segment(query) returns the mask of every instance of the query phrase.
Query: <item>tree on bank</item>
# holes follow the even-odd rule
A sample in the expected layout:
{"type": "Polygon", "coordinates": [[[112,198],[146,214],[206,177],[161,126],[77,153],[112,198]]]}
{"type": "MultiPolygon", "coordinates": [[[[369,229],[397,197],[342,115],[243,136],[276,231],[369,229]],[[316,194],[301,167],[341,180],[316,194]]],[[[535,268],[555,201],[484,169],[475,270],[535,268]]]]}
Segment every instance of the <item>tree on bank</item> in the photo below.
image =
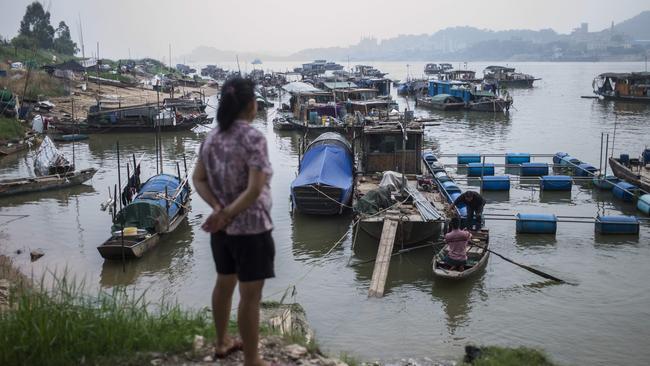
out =
{"type": "Polygon", "coordinates": [[[74,55],[78,49],[76,43],[72,41],[69,28],[65,22],[61,21],[56,29],[50,24],[50,13],[44,9],[40,2],[36,1],[27,6],[25,14],[20,24],[19,35],[12,39],[11,43],[16,49],[20,48],[29,49],[39,48],[44,49],[52,49],[59,53],[69,55],[74,55]]]}

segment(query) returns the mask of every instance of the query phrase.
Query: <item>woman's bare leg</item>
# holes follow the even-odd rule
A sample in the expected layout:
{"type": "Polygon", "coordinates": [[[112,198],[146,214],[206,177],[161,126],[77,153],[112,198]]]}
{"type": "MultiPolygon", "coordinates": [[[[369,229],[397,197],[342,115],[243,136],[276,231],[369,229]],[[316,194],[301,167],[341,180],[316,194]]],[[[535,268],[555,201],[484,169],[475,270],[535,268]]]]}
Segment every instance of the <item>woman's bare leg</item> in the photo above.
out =
{"type": "Polygon", "coordinates": [[[264,279],[259,281],[239,282],[240,302],[238,310],[238,322],[240,334],[243,340],[244,362],[245,366],[258,366],[266,364],[259,355],[258,351],[259,331],[259,313],[262,290],[264,283],[264,279]]]}
{"type": "Polygon", "coordinates": [[[230,317],[230,313],[232,306],[232,297],[237,281],[237,274],[232,274],[226,275],[218,274],[215,286],[212,295],[212,310],[217,336],[216,353],[224,354],[232,345],[232,341],[228,335],[228,325],[230,317]]]}

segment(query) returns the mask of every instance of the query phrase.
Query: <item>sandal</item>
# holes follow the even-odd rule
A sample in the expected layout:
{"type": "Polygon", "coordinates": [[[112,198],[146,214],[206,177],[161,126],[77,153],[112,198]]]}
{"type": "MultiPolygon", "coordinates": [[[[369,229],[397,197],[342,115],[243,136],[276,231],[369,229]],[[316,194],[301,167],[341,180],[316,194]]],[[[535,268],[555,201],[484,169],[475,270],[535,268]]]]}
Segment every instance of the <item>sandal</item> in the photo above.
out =
{"type": "Polygon", "coordinates": [[[233,353],[239,351],[243,349],[243,344],[242,340],[234,339],[232,345],[224,352],[223,353],[215,352],[214,357],[216,359],[223,359],[227,357],[233,353]]]}

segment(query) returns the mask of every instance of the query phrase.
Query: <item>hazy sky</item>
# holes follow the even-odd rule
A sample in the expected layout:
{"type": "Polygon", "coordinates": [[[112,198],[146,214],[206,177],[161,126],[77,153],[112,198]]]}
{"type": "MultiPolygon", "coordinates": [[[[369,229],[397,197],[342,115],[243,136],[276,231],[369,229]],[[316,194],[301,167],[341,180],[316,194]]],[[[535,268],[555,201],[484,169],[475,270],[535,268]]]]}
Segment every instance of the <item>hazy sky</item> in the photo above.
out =
{"type": "MultiPolygon", "coordinates": [[[[74,40],[79,44],[78,20],[81,16],[87,56],[96,49],[96,42],[100,41],[100,57],[127,57],[130,51],[133,57],[151,56],[161,59],[168,54],[168,44],[172,43],[172,57],[187,53],[199,45],[212,46],[223,50],[254,51],[276,54],[286,54],[308,47],[345,46],[356,43],[363,36],[373,36],[382,39],[402,34],[432,33],[445,27],[466,25],[496,30],[523,28],[536,30],[549,27],[561,33],[567,33],[581,22],[588,22],[591,30],[600,30],[610,25],[611,21],[622,21],[650,8],[649,0],[488,0],[466,0],[461,2],[424,0],[327,0],[320,1],[298,0],[275,1],[271,0],[175,0],[51,0],[42,2],[49,7],[54,27],[62,19],[70,26],[74,40]]],[[[15,36],[26,7],[32,0],[0,0],[0,34],[7,39],[15,36]]]]}

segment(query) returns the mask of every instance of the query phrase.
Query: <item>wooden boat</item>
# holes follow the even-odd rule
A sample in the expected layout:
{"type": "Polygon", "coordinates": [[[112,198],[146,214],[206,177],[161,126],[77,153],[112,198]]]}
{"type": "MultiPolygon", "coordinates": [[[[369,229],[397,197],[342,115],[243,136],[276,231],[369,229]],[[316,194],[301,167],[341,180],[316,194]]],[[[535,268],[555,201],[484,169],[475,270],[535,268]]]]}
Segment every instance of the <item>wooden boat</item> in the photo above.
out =
{"type": "Polygon", "coordinates": [[[448,279],[459,280],[469,277],[476,273],[486,266],[488,259],[490,253],[486,250],[489,245],[489,233],[486,229],[476,232],[472,232],[472,242],[467,250],[467,263],[462,271],[455,270],[451,270],[444,260],[449,250],[447,244],[435,255],[433,262],[433,272],[435,276],[448,279]]]}
{"type": "Polygon", "coordinates": [[[300,162],[298,175],[291,185],[291,196],[292,202],[300,213],[319,215],[332,215],[341,214],[351,201],[353,189],[354,159],[351,144],[342,135],[332,132],[327,132],[322,134],[308,146],[300,162]]]}
{"type": "Polygon", "coordinates": [[[0,197],[10,196],[20,194],[59,189],[81,184],[87,181],[93,177],[97,170],[93,168],[89,168],[81,171],[73,172],[29,178],[10,179],[0,181],[0,197]]]}
{"type": "Polygon", "coordinates": [[[138,193],[132,202],[125,206],[113,219],[112,236],[97,248],[101,256],[106,259],[113,260],[140,258],[148,251],[155,247],[160,242],[160,236],[173,232],[187,216],[190,210],[190,189],[187,183],[187,177],[183,180],[178,176],[166,174],[160,174],[152,177],[140,187],[138,193]]]}
{"type": "MultiPolygon", "coordinates": [[[[638,187],[645,192],[650,193],[650,170],[638,159],[631,159],[627,165],[622,162],[620,158],[609,157],[609,163],[615,176],[632,184],[638,187]],[[632,169],[636,168],[636,170],[632,169]]],[[[650,161],[646,163],[650,165],[650,161]]]]}
{"type": "Polygon", "coordinates": [[[85,140],[89,138],[89,136],[84,134],[68,134],[66,135],[56,135],[52,136],[53,141],[58,142],[67,142],[80,141],[85,140]]]}
{"type": "Polygon", "coordinates": [[[633,102],[650,103],[650,72],[632,72],[630,73],[605,73],[600,75],[593,81],[592,85],[594,89],[594,93],[606,100],[633,102]]]}
{"type": "Polygon", "coordinates": [[[491,96],[487,98],[477,98],[476,100],[470,101],[467,105],[467,109],[472,111],[489,112],[508,112],[513,100],[510,100],[491,96]]]}
{"type": "Polygon", "coordinates": [[[292,117],[279,116],[279,117],[274,118],[272,122],[273,124],[273,128],[277,130],[295,130],[296,126],[288,120],[292,117]]]}
{"type": "Polygon", "coordinates": [[[484,83],[497,84],[498,86],[517,87],[532,87],[534,82],[540,79],[528,74],[517,72],[515,72],[515,68],[499,66],[489,66],[483,71],[484,75],[484,83]]]}
{"type": "Polygon", "coordinates": [[[459,110],[463,109],[465,107],[465,103],[459,98],[446,94],[439,94],[432,97],[421,97],[416,99],[416,105],[419,106],[432,108],[434,109],[446,111],[459,110]]]}
{"type": "Polygon", "coordinates": [[[6,156],[28,149],[29,145],[26,143],[14,143],[3,147],[0,147],[0,156],[6,156]]]}
{"type": "Polygon", "coordinates": [[[355,177],[354,207],[359,223],[359,228],[372,237],[380,240],[386,217],[397,217],[398,223],[395,238],[396,245],[407,247],[436,238],[440,235],[444,221],[442,199],[438,192],[425,190],[416,177],[422,172],[420,157],[423,139],[423,124],[411,123],[405,126],[404,132],[408,137],[408,143],[404,141],[402,129],[397,122],[384,122],[377,125],[365,127],[361,136],[363,149],[360,165],[362,172],[355,177]],[[402,178],[400,173],[390,171],[396,168],[406,175],[402,178]],[[407,183],[402,192],[402,183],[407,183]]]}

